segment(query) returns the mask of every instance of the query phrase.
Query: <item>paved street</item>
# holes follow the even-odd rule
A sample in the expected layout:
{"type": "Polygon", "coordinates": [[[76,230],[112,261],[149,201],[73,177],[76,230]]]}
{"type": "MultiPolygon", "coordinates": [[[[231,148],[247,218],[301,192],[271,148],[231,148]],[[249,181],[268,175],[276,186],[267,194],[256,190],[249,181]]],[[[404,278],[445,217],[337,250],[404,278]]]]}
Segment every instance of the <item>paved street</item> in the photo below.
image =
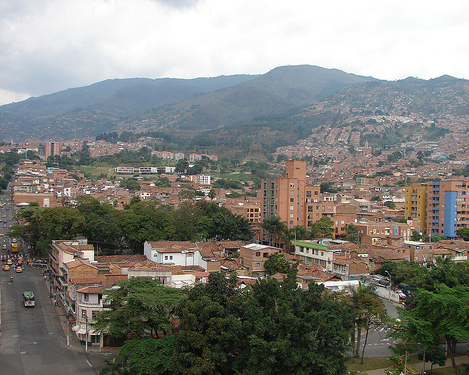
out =
{"type": "MultiPolygon", "coordinates": [[[[49,297],[48,285],[44,279],[41,270],[33,267],[25,266],[23,273],[16,273],[13,267],[8,271],[0,270],[1,318],[0,356],[1,360],[0,373],[7,375],[45,375],[60,374],[73,375],[77,374],[84,375],[91,374],[96,375],[102,367],[103,360],[114,357],[116,354],[99,353],[98,349],[94,348],[90,351],[86,352],[74,334],[70,331],[69,341],[71,345],[68,348],[64,320],[66,320],[62,309],[55,307],[49,297]],[[34,291],[36,307],[23,307],[22,292],[28,290],[34,291]],[[8,279],[13,275],[13,283],[8,279]]],[[[0,236],[0,245],[7,244],[7,250],[0,249],[0,256],[7,255],[11,249],[10,239],[4,236],[0,236]]],[[[7,221],[8,225],[12,224],[11,210],[0,211],[2,222],[7,221]]],[[[0,196],[0,203],[4,202],[8,196],[3,192],[0,196]]],[[[0,233],[5,234],[8,229],[0,225],[0,233]]]]}

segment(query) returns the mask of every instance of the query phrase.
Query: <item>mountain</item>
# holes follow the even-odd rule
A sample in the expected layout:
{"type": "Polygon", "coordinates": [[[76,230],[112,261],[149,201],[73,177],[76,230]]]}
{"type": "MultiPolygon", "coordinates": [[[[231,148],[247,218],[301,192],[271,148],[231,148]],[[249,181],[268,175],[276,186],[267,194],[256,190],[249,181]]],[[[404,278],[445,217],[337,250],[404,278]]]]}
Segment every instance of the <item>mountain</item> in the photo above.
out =
{"type": "Polygon", "coordinates": [[[240,157],[240,148],[244,152],[268,154],[275,152],[288,154],[294,148],[301,150],[328,145],[333,146],[341,145],[346,150],[351,146],[359,148],[367,142],[370,146],[381,148],[392,148],[407,143],[411,146],[419,141],[437,141],[450,132],[466,133],[469,129],[469,81],[448,76],[443,76],[429,80],[424,80],[411,77],[396,81],[372,81],[346,88],[331,95],[318,102],[275,115],[259,116],[253,120],[228,126],[212,131],[194,139],[193,144],[201,147],[208,145],[220,155],[226,154],[227,150],[234,150],[234,157],[240,157]]]}
{"type": "Polygon", "coordinates": [[[140,131],[156,130],[171,131],[178,130],[187,135],[195,135],[205,130],[218,128],[264,115],[284,112],[299,106],[314,103],[333,93],[347,87],[376,80],[370,77],[363,77],[333,69],[327,69],[315,66],[304,65],[279,67],[263,75],[239,75],[187,80],[166,78],[154,80],[142,78],[108,80],[84,87],[76,88],[11,104],[0,106],[0,126],[1,138],[19,141],[29,139],[65,139],[91,137],[106,131],[121,131],[125,130],[140,131]]]}

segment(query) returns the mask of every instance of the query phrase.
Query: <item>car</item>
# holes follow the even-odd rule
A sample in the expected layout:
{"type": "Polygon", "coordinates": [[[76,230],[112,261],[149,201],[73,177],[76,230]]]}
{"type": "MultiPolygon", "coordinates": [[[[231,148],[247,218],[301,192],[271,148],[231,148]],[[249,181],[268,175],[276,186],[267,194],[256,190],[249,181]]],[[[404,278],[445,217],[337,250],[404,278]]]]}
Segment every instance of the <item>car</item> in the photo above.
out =
{"type": "Polygon", "coordinates": [[[0,233],[0,237],[3,237],[5,235],[2,233],[0,233]]]}
{"type": "Polygon", "coordinates": [[[2,261],[5,262],[7,262],[8,258],[8,256],[4,254],[2,257],[2,261]]]}
{"type": "Polygon", "coordinates": [[[23,272],[23,268],[21,266],[17,266],[15,270],[16,270],[16,273],[22,273],[23,272]]]}
{"type": "Polygon", "coordinates": [[[12,265],[13,263],[12,259],[8,259],[7,261],[7,265],[12,265]]]}
{"type": "Polygon", "coordinates": [[[3,228],[7,228],[7,224],[3,224],[3,228]]]}
{"type": "Polygon", "coordinates": [[[5,244],[2,245],[2,250],[7,250],[7,245],[5,244]]]}
{"type": "Polygon", "coordinates": [[[3,266],[3,270],[6,271],[10,271],[10,266],[7,264],[3,266]]]}
{"type": "Polygon", "coordinates": [[[6,214],[5,215],[4,213],[3,218],[6,218],[6,214]]]}

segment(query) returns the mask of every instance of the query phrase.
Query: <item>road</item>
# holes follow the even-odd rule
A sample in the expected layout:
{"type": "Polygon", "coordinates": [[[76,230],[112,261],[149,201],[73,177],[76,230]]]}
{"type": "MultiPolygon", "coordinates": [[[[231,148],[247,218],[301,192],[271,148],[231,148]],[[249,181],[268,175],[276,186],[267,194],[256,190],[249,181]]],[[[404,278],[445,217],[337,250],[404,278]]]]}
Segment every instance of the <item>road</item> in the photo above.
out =
{"type": "MultiPolygon", "coordinates": [[[[74,335],[70,335],[71,346],[67,347],[67,340],[57,313],[56,308],[49,297],[49,292],[41,270],[27,266],[22,273],[16,273],[13,267],[10,271],[0,270],[1,314],[1,324],[0,353],[1,360],[0,369],[0,374],[29,375],[46,375],[57,374],[76,375],[96,375],[102,367],[103,360],[114,356],[96,352],[86,352],[74,335]],[[27,308],[23,306],[22,294],[26,289],[34,292],[37,306],[27,308]],[[14,279],[12,283],[9,279],[11,274],[14,279]]],[[[5,211],[0,214],[7,214],[7,219],[10,223],[11,210],[5,211]]],[[[0,233],[6,233],[7,229],[0,227],[0,233]]],[[[0,196],[0,203],[5,197],[5,191],[0,196]]],[[[7,254],[7,250],[0,250],[1,255],[7,254]]],[[[0,240],[0,244],[5,240],[4,235],[0,240]]]]}

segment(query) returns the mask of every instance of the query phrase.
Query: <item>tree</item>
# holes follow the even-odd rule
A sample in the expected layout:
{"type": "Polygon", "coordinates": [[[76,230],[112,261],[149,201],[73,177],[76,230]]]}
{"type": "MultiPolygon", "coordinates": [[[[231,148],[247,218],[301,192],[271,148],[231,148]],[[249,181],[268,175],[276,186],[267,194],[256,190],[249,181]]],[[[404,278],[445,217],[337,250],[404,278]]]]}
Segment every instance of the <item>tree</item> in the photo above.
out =
{"type": "Polygon", "coordinates": [[[469,228],[467,227],[463,227],[465,228],[458,228],[456,231],[457,236],[461,238],[465,241],[469,241],[469,228]]]}
{"type": "Polygon", "coordinates": [[[278,253],[274,253],[270,255],[269,260],[267,260],[264,264],[265,269],[269,272],[270,276],[271,275],[278,273],[286,273],[290,270],[290,265],[283,254],[278,253]]]}
{"type": "Polygon", "coordinates": [[[130,373],[126,367],[125,368],[123,364],[117,362],[115,357],[113,360],[109,361],[110,360],[105,360],[103,361],[104,367],[99,373],[99,375],[130,375],[130,373]]]}
{"type": "Polygon", "coordinates": [[[188,161],[184,159],[180,159],[179,161],[178,159],[176,166],[175,171],[180,174],[184,174],[189,166],[189,165],[188,161]]]}
{"type": "Polygon", "coordinates": [[[384,202],[384,206],[385,206],[391,209],[395,209],[396,208],[396,204],[392,201],[386,201],[384,202]]]}
{"type": "Polygon", "coordinates": [[[212,202],[213,200],[216,196],[216,192],[215,189],[211,188],[208,194],[208,198],[209,197],[212,202]]]}
{"type": "Polygon", "coordinates": [[[444,284],[440,284],[434,292],[421,289],[416,290],[413,295],[412,309],[399,309],[399,316],[402,323],[402,329],[395,332],[393,336],[409,342],[416,342],[423,343],[428,346],[438,343],[441,338],[445,339],[449,356],[451,360],[454,370],[457,371],[457,366],[454,358],[456,346],[459,340],[469,340],[469,287],[460,285],[451,288],[444,284]]]}
{"type": "Polygon", "coordinates": [[[107,291],[105,297],[109,304],[109,310],[105,310],[99,313],[96,319],[95,329],[99,331],[105,332],[112,337],[121,338],[130,335],[135,335],[139,337],[147,335],[154,336],[159,333],[166,334],[171,333],[171,323],[173,315],[177,305],[183,298],[183,291],[179,289],[167,287],[162,285],[156,280],[149,278],[136,277],[126,280],[122,280],[119,284],[119,288],[107,291]]]}
{"type": "Polygon", "coordinates": [[[124,366],[128,369],[129,374],[138,375],[168,375],[172,374],[171,368],[171,361],[174,351],[174,336],[170,335],[159,338],[150,337],[134,338],[126,341],[123,346],[119,349],[119,356],[122,360],[124,366]]]}
{"type": "Polygon", "coordinates": [[[311,283],[308,291],[298,288],[295,270],[290,270],[287,278],[280,283],[274,279],[261,280],[242,293],[238,292],[222,274],[210,274],[208,285],[199,284],[188,292],[188,298],[183,301],[178,313],[181,322],[180,331],[175,338],[174,372],[180,374],[311,374],[320,375],[345,373],[348,347],[348,336],[352,327],[353,311],[339,294],[326,293],[323,286],[311,283]]]}
{"type": "Polygon", "coordinates": [[[268,241],[270,245],[272,245],[279,240],[281,234],[287,230],[287,226],[285,222],[282,222],[280,217],[272,215],[264,218],[262,224],[261,222],[261,227],[267,232],[269,240],[268,241]]]}
{"type": "Polygon", "coordinates": [[[422,235],[417,231],[415,229],[412,233],[412,235],[411,240],[414,241],[420,241],[422,239],[422,235]]]}
{"type": "Polygon", "coordinates": [[[323,193],[336,193],[339,191],[331,186],[335,185],[334,184],[333,182],[324,182],[320,184],[320,192],[323,193]]]}
{"type": "Polygon", "coordinates": [[[130,191],[136,191],[140,190],[140,185],[138,181],[132,178],[127,178],[129,179],[124,179],[120,181],[120,187],[127,189],[130,191]]]}
{"type": "Polygon", "coordinates": [[[360,349],[362,328],[366,330],[366,337],[362,352],[362,362],[369,329],[371,328],[375,321],[380,321],[383,317],[381,308],[378,302],[381,302],[378,297],[373,286],[367,286],[360,282],[357,288],[352,287],[348,289],[351,305],[355,312],[354,328],[354,332],[352,335],[352,341],[355,345],[353,349],[353,353],[354,357],[358,358],[360,349]]]}
{"type": "Polygon", "coordinates": [[[312,224],[311,229],[311,237],[314,238],[318,238],[331,237],[334,232],[334,222],[328,217],[322,217],[322,218],[312,224]]]}
{"type": "Polygon", "coordinates": [[[358,227],[355,224],[351,223],[349,224],[348,224],[346,229],[348,236],[348,240],[355,243],[359,243],[360,241],[360,236],[358,227]]]}

